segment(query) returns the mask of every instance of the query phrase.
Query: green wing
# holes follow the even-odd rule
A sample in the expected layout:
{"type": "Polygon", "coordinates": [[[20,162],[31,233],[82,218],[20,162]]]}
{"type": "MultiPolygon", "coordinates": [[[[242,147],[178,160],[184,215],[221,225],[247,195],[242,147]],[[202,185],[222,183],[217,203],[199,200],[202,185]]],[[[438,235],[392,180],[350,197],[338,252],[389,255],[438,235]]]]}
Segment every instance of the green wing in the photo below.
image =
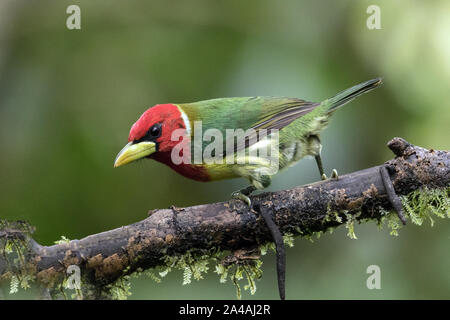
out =
{"type": "MultiPolygon", "coordinates": [[[[266,129],[264,132],[270,133],[270,130],[275,129],[280,130],[285,127],[298,118],[314,110],[319,104],[295,98],[263,97],[245,97],[241,98],[225,98],[202,101],[194,103],[179,105],[187,114],[190,120],[198,121],[202,121],[202,129],[203,133],[208,129],[216,129],[220,130],[224,138],[226,137],[226,129],[242,129],[245,131],[251,128],[255,130],[256,138],[251,136],[247,138],[246,144],[235,151],[248,146],[260,140],[265,136],[260,129],[266,129]]],[[[209,143],[205,141],[203,147],[209,143]]]]}
{"type": "Polygon", "coordinates": [[[319,104],[293,98],[275,98],[271,105],[269,104],[256,123],[255,123],[250,127],[256,130],[263,129],[271,130],[272,129],[276,129],[280,130],[285,127],[298,118],[312,111],[319,104]]]}

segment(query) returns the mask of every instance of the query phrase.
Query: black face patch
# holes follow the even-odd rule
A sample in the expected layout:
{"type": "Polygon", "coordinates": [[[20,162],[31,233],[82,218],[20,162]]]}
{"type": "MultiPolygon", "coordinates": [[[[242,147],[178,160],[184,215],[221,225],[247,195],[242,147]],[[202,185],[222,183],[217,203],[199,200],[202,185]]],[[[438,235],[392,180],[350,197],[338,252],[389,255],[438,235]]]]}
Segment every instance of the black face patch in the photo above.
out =
{"type": "Polygon", "coordinates": [[[145,136],[137,140],[135,140],[134,139],[133,144],[137,144],[141,142],[147,141],[154,142],[156,145],[156,149],[158,149],[158,144],[156,141],[156,139],[160,137],[162,133],[162,125],[161,123],[157,123],[150,127],[145,136]]]}

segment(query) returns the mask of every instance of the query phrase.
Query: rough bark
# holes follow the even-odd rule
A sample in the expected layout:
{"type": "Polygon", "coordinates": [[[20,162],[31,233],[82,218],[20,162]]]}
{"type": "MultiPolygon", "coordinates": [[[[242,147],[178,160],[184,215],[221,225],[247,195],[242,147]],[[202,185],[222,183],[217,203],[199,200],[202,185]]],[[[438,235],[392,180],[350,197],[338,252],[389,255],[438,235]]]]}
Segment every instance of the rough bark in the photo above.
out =
{"type": "MultiPolygon", "coordinates": [[[[124,270],[130,273],[139,268],[146,269],[163,264],[161,258],[167,255],[182,254],[192,249],[209,249],[213,248],[235,251],[254,247],[270,241],[271,237],[266,225],[260,215],[249,211],[242,202],[235,200],[224,202],[207,204],[184,208],[176,208],[151,210],[148,217],[140,222],[65,243],[51,246],[41,246],[30,239],[30,252],[27,257],[28,268],[36,274],[39,282],[49,285],[65,273],[68,265],[78,265],[84,278],[98,288],[111,283],[122,275],[124,270]]],[[[357,219],[380,219],[383,210],[391,210],[392,206],[384,186],[380,173],[381,165],[341,176],[336,180],[327,180],[291,189],[270,193],[265,193],[252,197],[253,202],[271,210],[273,219],[283,233],[288,232],[298,234],[299,229],[305,234],[322,231],[345,222],[346,214],[357,215],[357,219]],[[329,211],[338,212],[344,218],[341,223],[326,218],[329,211]]],[[[450,155],[448,151],[429,150],[412,145],[400,138],[395,138],[387,144],[397,157],[384,163],[397,195],[405,195],[422,187],[435,188],[449,187],[450,181],[450,155]]],[[[7,266],[0,258],[0,275],[6,272],[7,266]]]]}

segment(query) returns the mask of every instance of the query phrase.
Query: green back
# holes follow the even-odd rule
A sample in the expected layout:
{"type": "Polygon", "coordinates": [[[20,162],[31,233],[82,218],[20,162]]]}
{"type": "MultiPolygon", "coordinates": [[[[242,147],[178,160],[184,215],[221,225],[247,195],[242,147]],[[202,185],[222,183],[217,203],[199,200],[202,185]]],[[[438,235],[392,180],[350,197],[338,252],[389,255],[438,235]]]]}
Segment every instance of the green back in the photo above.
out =
{"type": "MultiPolygon", "coordinates": [[[[180,107],[185,111],[193,125],[193,121],[202,121],[202,128],[203,132],[212,128],[220,130],[225,138],[226,136],[226,129],[241,129],[246,130],[252,128],[256,130],[263,129],[276,129],[281,130],[298,118],[307,114],[316,108],[318,104],[295,98],[263,97],[242,97],[238,98],[222,98],[209,100],[186,104],[180,104],[180,107]]],[[[204,146],[209,143],[204,141],[204,146]]]]}

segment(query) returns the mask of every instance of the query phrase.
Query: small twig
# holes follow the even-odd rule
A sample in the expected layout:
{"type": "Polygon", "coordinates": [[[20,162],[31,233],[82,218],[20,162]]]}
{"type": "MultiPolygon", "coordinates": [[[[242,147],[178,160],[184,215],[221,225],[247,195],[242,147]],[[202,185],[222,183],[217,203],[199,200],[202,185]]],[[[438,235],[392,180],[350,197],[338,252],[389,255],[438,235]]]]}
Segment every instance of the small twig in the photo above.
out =
{"type": "Polygon", "coordinates": [[[286,260],[285,248],[284,244],[283,237],[277,225],[273,221],[269,210],[263,206],[258,205],[260,204],[255,204],[254,209],[258,211],[264,219],[274,241],[276,249],[277,270],[277,274],[279,293],[281,300],[285,300],[285,282],[286,260]]]}
{"type": "Polygon", "coordinates": [[[386,168],[386,166],[381,166],[380,169],[380,174],[389,200],[396,212],[403,225],[406,225],[406,219],[404,215],[402,202],[396,193],[388,172],[386,168]]]}

